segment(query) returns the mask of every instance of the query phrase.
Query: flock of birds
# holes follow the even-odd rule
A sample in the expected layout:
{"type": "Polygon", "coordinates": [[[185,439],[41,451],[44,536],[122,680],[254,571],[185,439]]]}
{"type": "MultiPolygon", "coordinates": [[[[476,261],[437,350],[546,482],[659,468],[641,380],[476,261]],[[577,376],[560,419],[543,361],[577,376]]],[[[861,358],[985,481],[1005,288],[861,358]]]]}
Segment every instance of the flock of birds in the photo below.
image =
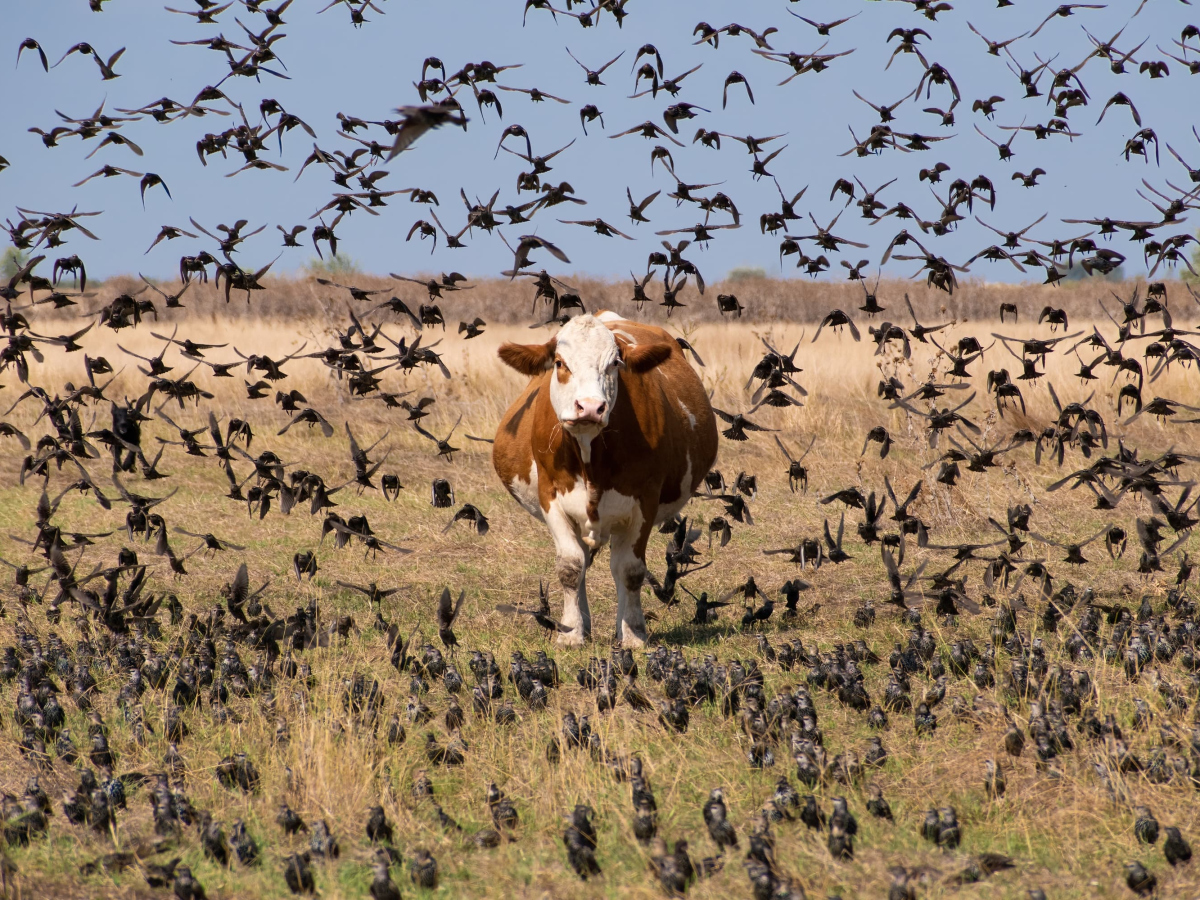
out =
{"type": "MultiPolygon", "coordinates": [[[[914,342],[934,348],[942,374],[920,385],[882,377],[878,399],[924,428],[935,471],[898,493],[885,475],[882,492],[851,485],[818,501],[862,512],[854,529],[865,550],[877,545],[889,580],[881,596],[852,610],[853,625],[869,637],[879,611],[894,610],[910,633],[884,660],[861,638],[824,649],[769,630],[803,625],[809,573],[851,560],[844,520],[777,550],[799,569],[776,593],[750,579],[714,600],[682,580],[707,567],[698,540],[728,544],[735,526],[752,526],[757,477],[709,472],[700,500],[720,504],[720,515],[668,523],[664,574],[650,586],[667,610],[694,600],[693,626],[711,626],[739,600],[742,628],[757,635],[757,656],[744,660],[656,647],[639,660],[628,650],[586,660],[574,675],[581,690],[545,742],[548,761],[583,752],[631,789],[630,818],[666,894],[678,897],[742,851],[751,894],[763,900],[805,896],[800,881],[775,854],[775,831],[803,826],[821,834],[834,861],[854,858],[859,824],[844,795],[821,808],[822,789],[870,794],[859,814],[892,821],[891,806],[871,776],[888,762],[884,738],[894,719],[910,719],[916,736],[932,738],[949,688],[949,719],[1004,723],[1003,742],[982,773],[982,790],[994,801],[1006,794],[1005,764],[1030,750],[1038,775],[1053,779],[1068,759],[1082,759],[1116,805],[1134,809],[1136,840],[1155,846],[1161,826],[1135,796],[1139,780],[1200,786],[1200,731],[1186,724],[1200,681],[1192,562],[1184,548],[1200,518],[1189,471],[1200,455],[1173,449],[1145,456],[1119,436],[1143,416],[1178,425],[1200,423],[1200,406],[1144,392],[1168,372],[1192,373],[1198,333],[1175,324],[1200,296],[1177,282],[1155,282],[1100,307],[1113,325],[1070,332],[1067,312],[1046,305],[1043,337],[943,335],[950,323],[921,323],[912,305],[893,323],[860,262],[840,264],[863,288],[867,333],[885,359],[910,359],[914,342]],[[750,767],[783,769],[772,796],[746,823],[730,821],[722,788],[713,789],[701,812],[714,853],[695,857],[686,838],[668,845],[643,759],[604,744],[590,720],[624,706],[682,735],[696,709],[712,706],[743,739],[750,767]],[[1002,466],[1031,444],[1034,462],[1078,467],[1046,488],[1084,490],[1113,521],[1093,534],[1042,535],[1030,504],[1014,505],[986,543],[939,544],[917,510],[935,487],[1002,466]],[[993,444],[973,418],[971,380],[981,375],[999,416],[1023,414],[1052,354],[1078,359],[1080,384],[1122,382],[1112,410],[1091,395],[1065,404],[1047,381],[1055,413],[1041,431],[1017,426],[993,444]],[[1132,537],[1145,592],[1136,608],[1081,586],[1099,541],[1114,562],[1132,537]],[[1156,696],[1136,699],[1132,723],[1098,713],[1095,656],[1156,696]],[[866,749],[827,754],[817,711],[836,702],[879,731],[866,749]],[[990,618],[989,642],[937,642],[927,618],[952,626],[968,615],[990,618]],[[804,672],[803,682],[771,694],[763,671],[804,672]],[[889,675],[873,697],[863,672],[885,664],[889,675]],[[1157,729],[1157,743],[1139,755],[1131,735],[1157,729]],[[960,682],[974,685],[974,700],[953,695],[960,682]],[[1143,503],[1132,524],[1116,512],[1143,503]],[[913,544],[926,561],[905,569],[913,544]]],[[[272,265],[244,270],[234,256],[265,225],[163,226],[148,249],[183,238],[212,242],[180,259],[178,290],[151,282],[85,314],[85,328],[61,325],[88,294],[83,256],[48,253],[91,232],[88,212],[19,210],[6,229],[22,260],[4,284],[0,371],[16,377],[0,425],[0,442],[23,451],[19,483],[41,487],[29,530],[4,545],[16,622],[0,655],[0,680],[16,691],[9,721],[30,772],[23,796],[3,794],[0,833],[11,848],[37,841],[58,811],[73,827],[111,834],[143,788],[153,813],[154,834],[89,862],[83,873],[132,869],[182,900],[206,896],[197,876],[171,852],[193,840],[219,865],[261,865],[264,848],[243,821],[221,822],[189,799],[189,779],[214,777],[231,791],[259,792],[260,773],[247,752],[229,755],[210,776],[188,770],[189,721],[236,722],[238,701],[252,696],[286,744],[291,729],[276,696],[303,696],[316,683],[307,650],[338,647],[357,624],[311,602],[278,616],[242,563],[215,603],[187,610],[170,588],[193,556],[245,550],[215,534],[179,526],[160,465],[214,459],[227,477],[230,500],[259,518],[303,508],[321,520],[320,541],[388,557],[408,551],[378,535],[364,514],[342,516],[338,501],[368,489],[394,501],[404,486],[381,437],[364,447],[344,423],[353,478],[335,485],[264,447],[264,424],[223,415],[206,380],[245,371],[247,398],[274,402],[289,418],[278,434],[302,423],[332,441],[338,428],[297,390],[283,391],[289,368],[314,359],[350,394],[398,411],[452,465],[455,433],[426,428],[435,397],[412,400],[387,379],[422,368],[452,373],[422,332],[446,321],[438,302],[470,286],[459,272],[415,281],[430,298],[415,310],[388,291],[319,279],[362,307],[323,349],[302,348],[281,359],[193,340],[163,326],[198,280],[252,296],[272,265]],[[110,389],[120,366],[86,350],[89,332],[148,329],[161,348],[137,359],[144,391],[119,398],[110,389]],[[63,522],[58,507],[73,492],[126,514],[124,532],[78,533],[63,522]],[[160,772],[123,772],[120,738],[144,746],[158,732],[147,710],[159,705],[167,749],[160,772]],[[81,354],[87,383],[47,387],[38,369],[47,350],[81,354]],[[396,337],[368,318],[386,310],[415,333],[396,337]],[[7,419],[18,408],[39,407],[29,434],[7,419]],[[68,698],[87,734],[74,734],[59,697],[68,698]],[[39,779],[78,782],[53,800],[39,779]],[[67,622],[79,631],[73,648],[54,631],[67,622]]],[[[338,190],[318,211],[308,239],[336,254],[340,221],[402,195],[430,210],[406,234],[457,249],[468,231],[524,224],[549,207],[585,204],[568,182],[547,178],[564,147],[535,155],[530,131],[510,123],[496,146],[524,161],[515,205],[462,197],[467,217],[453,234],[441,222],[432,190],[387,188],[385,164],[433,129],[502,110],[500,91],[567,103],[534,87],[507,86],[519,64],[467,63],[454,73],[432,56],[420,66],[419,103],[384,122],[337,115],[354,152],[314,150],[301,166],[328,173],[338,190]]],[[[340,688],[342,729],[369,729],[393,748],[419,728],[431,772],[468,758],[466,696],[476,719],[502,726],[546,708],[564,680],[548,652],[515,653],[505,673],[487,648],[469,648],[464,673],[455,628],[466,594],[443,590],[436,606],[438,648],[383,616],[399,588],[336,582],[366,599],[396,671],[411,678],[407,703],[389,703],[374,675],[358,673],[340,688]],[[444,712],[425,702],[444,688],[444,712]],[[446,739],[425,727],[441,715],[446,739]]],[[[1168,146],[1196,188],[1146,186],[1159,217],[1150,221],[1088,219],[1088,233],[1043,240],[978,222],[1004,239],[957,266],[930,249],[979,205],[995,208],[997,188],[985,175],[953,181],[932,222],[853,177],[831,187],[870,220],[908,219],[880,257],[919,261],[930,284],[952,293],[965,266],[981,259],[1045,269],[1048,284],[1065,277],[1060,261],[1108,274],[1127,260],[1093,240],[1125,231],[1143,245],[1148,272],[1189,263],[1191,233],[1158,234],[1200,206],[1200,172],[1168,146]]],[[[198,1],[196,10],[172,10],[208,27],[242,14],[261,17],[234,42],[221,35],[174,42],[215,50],[230,71],[184,104],[168,98],[32,129],[50,151],[77,137],[107,154],[143,155],[128,126],[236,115],[235,124],[196,142],[200,164],[235,157],[235,174],[281,168],[265,152],[297,128],[316,139],[314,128],[270,98],[260,101],[258,125],[222,88],[227,80],[282,76],[279,43],[290,3],[198,1]]],[[[1021,41],[1102,4],[1061,4],[1026,34],[997,42],[976,32],[992,56],[1004,55],[1022,92],[1054,112],[1045,124],[1004,126],[1003,161],[1022,130],[1040,139],[1072,139],[1089,96],[1081,74],[1089,64],[1163,79],[1174,66],[1200,73],[1200,29],[1189,25],[1158,60],[1120,42],[1147,0],[1109,40],[1085,31],[1093,49],[1073,68],[1023,58],[1021,41]]],[[[669,197],[704,214],[696,225],[656,232],[689,237],[654,251],[631,289],[640,310],[659,271],[668,317],[690,277],[702,295],[706,281],[686,250],[742,223],[733,198],[678,179],[671,149],[658,142],[650,155],[677,182],[669,197]]],[[[960,91],[949,71],[928,59],[932,36],[920,26],[895,28],[885,42],[923,67],[915,88],[893,104],[866,102],[881,119],[846,156],[925,150],[944,138],[893,129],[900,105],[939,94],[938,124],[953,125],[960,91]]],[[[647,42],[633,53],[635,97],[668,98],[662,117],[619,132],[681,147],[679,126],[709,110],[678,99],[695,67],[669,79],[660,50],[647,42]]],[[[751,419],[759,409],[802,406],[797,355],[765,344],[746,412],[717,410],[731,442],[773,430],[751,419]]],[[[804,216],[776,179],[781,208],[760,215],[762,234],[785,234],[778,253],[814,276],[851,242],[809,214],[813,234],[787,234],[804,216]]],[[[400,897],[392,868],[405,862],[413,884],[436,887],[439,862],[424,848],[403,859],[383,806],[367,811],[375,900],[400,897]]],[[[410,788],[448,833],[481,850],[519,837],[521,802],[491,783],[485,797],[493,826],[469,834],[442,807],[424,770],[410,788]]],[[[568,265],[567,253],[542,236],[518,238],[505,278],[528,277],[552,324],[585,307],[577,290],[534,264],[539,250],[568,265]]],[[[797,53],[775,50],[779,30],[697,24],[695,41],[724,55],[736,39],[798,78],[855,51],[797,53]]],[[[307,821],[283,802],[276,818],[282,834],[307,833],[310,846],[278,863],[293,893],[314,892],[313,866],[339,855],[338,822],[307,821]]],[[[567,814],[562,840],[568,865],[582,880],[603,875],[595,809],[582,802],[567,814]]],[[[524,13],[623,25],[630,1],[527,0],[524,13]]],[[[720,151],[722,139],[741,143],[753,158],[752,178],[771,179],[779,135],[735,137],[700,127],[691,143],[720,151]]],[[[971,837],[950,804],[907,826],[949,854],[971,837]]],[[[430,504],[486,536],[489,518],[441,476],[430,484],[430,504]]],[[[976,852],[946,880],[963,885],[1021,865],[1019,859],[976,852]]],[[[775,437],[791,492],[808,493],[810,443],[794,448],[775,437]]],[[[1123,152],[1148,158],[1159,140],[1123,91],[1101,107],[1124,106],[1139,129],[1123,152]]],[[[888,900],[908,900],[938,869],[895,865],[888,900]]],[[[54,65],[91,55],[105,82],[118,78],[123,48],[108,56],[77,42],[54,65]]],[[[535,606],[498,606],[554,635],[560,630],[543,590],[535,606]]],[[[1163,825],[1161,851],[1171,867],[1188,864],[1192,851],[1179,826],[1163,825]]],[[[141,194],[169,186],[159,175],[106,164],[86,178],[137,178],[141,194]]],[[[814,341],[828,328],[862,339],[854,311],[837,309],[821,320],[814,341]]],[[[724,81],[722,104],[755,101],[750,80],[734,69],[724,81]]],[[[1158,876],[1131,859],[1124,880],[1136,895],[1154,894],[1158,876]]],[[[862,449],[886,458],[898,440],[881,424],[868,430],[862,449]]],[[[335,0],[358,26],[384,11],[369,0],[335,0]]],[[[16,62],[52,68],[41,42],[20,41],[16,62]]],[[[955,13],[951,3],[903,0],[931,23],[955,13]]],[[[623,54],[594,69],[571,53],[589,86],[601,86],[623,54]]],[[[627,188],[630,222],[645,223],[658,191],[638,200],[627,188]]],[[[319,571],[315,549],[294,554],[297,581],[319,571]]],[[[558,221],[633,240],[601,218],[558,221]]],[[[583,133],[605,122],[597,104],[578,109],[583,133]]],[[[796,16],[825,39],[843,24],[796,16]]],[[[972,107],[989,120],[1004,98],[995,94],[972,107]]],[[[716,298],[722,316],[743,312],[736,295],[716,298]]],[[[921,169],[920,181],[939,186],[948,166],[921,169]]],[[[1004,304],[998,326],[1035,312],[1004,304]]],[[[457,329],[469,341],[487,327],[479,317],[457,329]]],[[[309,226],[278,227],[288,248],[309,226]]],[[[1043,170],[1012,176],[1032,188],[1043,170]]],[[[16,865],[2,856],[4,889],[16,865]]]]}

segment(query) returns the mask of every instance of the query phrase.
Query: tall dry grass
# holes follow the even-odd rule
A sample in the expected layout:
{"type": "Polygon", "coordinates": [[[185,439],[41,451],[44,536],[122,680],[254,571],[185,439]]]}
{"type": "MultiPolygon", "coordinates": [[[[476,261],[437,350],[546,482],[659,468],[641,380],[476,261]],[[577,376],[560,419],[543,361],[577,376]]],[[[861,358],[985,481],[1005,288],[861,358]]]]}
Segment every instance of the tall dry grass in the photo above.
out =
{"type": "MultiPolygon", "coordinates": [[[[691,283],[678,296],[685,307],[672,313],[672,323],[712,323],[723,321],[716,304],[718,294],[736,294],[744,307],[743,322],[817,322],[832,308],[842,308],[859,319],[865,289],[870,288],[888,310],[880,318],[908,322],[903,297],[907,294],[921,320],[989,321],[995,318],[1002,303],[1016,303],[1022,321],[1034,321],[1046,306],[1065,310],[1070,318],[1104,319],[1095,301],[1101,298],[1114,313],[1119,310],[1117,296],[1128,300],[1136,288],[1143,299],[1147,290],[1144,282],[1072,281],[1050,286],[1029,282],[1003,284],[964,278],[953,295],[931,288],[919,279],[854,282],[765,277],[711,282],[702,296],[691,283]]],[[[360,315],[370,304],[351,301],[347,291],[319,284],[314,277],[269,277],[264,278],[265,290],[253,292],[248,304],[245,292],[233,291],[230,302],[211,284],[195,283],[181,301],[187,309],[170,312],[170,317],[228,322],[261,319],[290,321],[312,318],[341,321],[349,305],[360,315]]],[[[497,324],[525,324],[550,318],[545,306],[533,302],[535,291],[528,277],[509,280],[491,278],[467,283],[472,289],[449,293],[439,304],[450,327],[478,316],[497,324]]],[[[656,304],[638,311],[632,301],[632,280],[610,281],[565,276],[563,292],[575,291],[589,310],[609,309],[632,318],[666,321],[666,311],[656,304]]],[[[378,303],[396,295],[414,310],[429,297],[422,286],[377,275],[344,276],[342,283],[383,292],[371,299],[378,303]]],[[[146,291],[145,283],[131,275],[109,278],[93,295],[61,314],[67,317],[97,309],[119,294],[146,291]]],[[[1169,294],[1180,309],[1192,309],[1192,301],[1181,281],[1166,282],[1169,294]]],[[[653,280],[646,289],[654,304],[662,301],[662,282],[653,280]]],[[[440,278],[441,271],[408,273],[419,279],[440,278]]],[[[181,289],[179,283],[163,283],[158,286],[171,294],[181,289]]],[[[155,300],[161,311],[164,302],[150,290],[139,298],[155,300]]],[[[38,317],[56,315],[45,306],[38,317]]]]}
{"type": "MultiPolygon", "coordinates": [[[[202,366],[193,374],[215,396],[200,407],[168,404],[162,410],[184,428],[201,427],[209,410],[250,420],[256,434],[252,450],[272,449],[291,466],[320,473],[330,486],[352,477],[344,422],[406,486],[390,505],[375,492],[334,494],[340,514],[366,513],[379,536],[414,551],[365,557],[357,547],[335,552],[305,509],[261,518],[224,496],[227,485],[216,463],[167,446],[163,482],[126,479],[133,490],[159,497],[175,486],[180,492],[159,508],[173,530],[210,531],[247,549],[187,560],[188,578],[175,580],[142,540],[123,533],[124,508],[103,512],[87,497],[69,493],[56,519],[71,531],[116,531],[88,551],[87,561],[113,562],[119,547],[131,544],[151,566],[153,590],[176,592],[189,614],[219,605],[219,589],[245,560],[255,585],[271,577],[267,605],[279,616],[316,599],[325,617],[351,614],[356,626],[333,647],[307,651],[315,684],[279,681],[272,698],[232,699],[236,722],[218,725],[208,706],[187,716],[193,735],[180,746],[188,762],[187,795],[226,824],[240,817],[264,846],[264,865],[223,870],[200,852],[194,833],[179,845],[211,896],[282,897],[281,859],[306,844],[283,836],[273,823],[277,802],[283,798],[307,820],[327,819],[343,844],[340,862],[316,866],[323,897],[364,897],[369,880],[370,849],[361,833],[367,807],[380,803],[406,856],[425,846],[441,861],[444,897],[661,897],[647,873],[648,851],[632,839],[629,790],[584,754],[568,753],[554,766],[544,756],[566,710],[589,715],[607,747],[643,756],[659,802],[661,832],[690,839],[696,856],[713,852],[698,811],[711,787],[724,786],[742,841],[751,816],[791,770],[784,747],[775,768],[757,772],[746,764],[743,732],[713,708],[697,709],[686,737],[664,733],[652,714],[598,714],[588,694],[573,685],[574,670],[591,655],[606,655],[615,599],[603,559],[589,580],[597,642],[581,651],[557,651],[525,623],[495,612],[496,603],[532,603],[540,580],[552,577],[554,551],[544,530],[508,498],[490,468],[489,446],[458,439],[459,434],[489,435],[523,380],[501,365],[495,349],[504,340],[545,341],[551,332],[528,328],[531,288],[488,282],[443,306],[451,326],[438,348],[453,375],[448,381],[435,370],[384,374],[384,390],[438,398],[425,425],[443,435],[464,414],[454,442],[463,448],[451,463],[378,399],[356,399],[316,359],[285,364],[284,390],[297,389],[338,429],[332,437],[298,426],[279,436],[289,418],[270,399],[247,400],[244,367],[232,379],[213,379],[202,366]],[[567,682],[535,713],[516,700],[519,722],[503,728],[471,714],[462,733],[471,750],[462,769],[439,769],[426,762],[421,746],[427,730],[444,743],[446,693],[439,683],[425,698],[440,715],[424,727],[408,723],[408,742],[393,749],[347,714],[341,698],[347,680],[364,673],[379,680],[390,712],[402,713],[414,689],[410,675],[389,667],[373,611],[336,581],[375,582],[402,590],[381,608],[405,632],[433,642],[432,608],[443,585],[469,592],[459,633],[464,649],[490,648],[503,669],[512,652],[548,648],[567,682]],[[429,801],[416,801],[409,787],[425,768],[435,782],[437,802],[469,832],[489,823],[483,791],[495,780],[519,803],[519,839],[494,851],[475,851],[439,828],[429,801]],[[604,879],[583,885],[564,866],[561,818],[577,801],[597,808],[604,879]],[[449,481],[492,520],[485,538],[429,505],[429,481],[449,481]],[[221,788],[212,776],[217,761],[244,749],[263,773],[258,794],[244,796],[221,788]],[[298,550],[316,550],[321,568],[313,582],[296,583],[290,557],[298,550]],[[465,342],[452,329],[458,318],[483,316],[485,336],[465,342]],[[275,742],[277,720],[285,720],[289,739],[275,742]]],[[[752,415],[795,449],[815,437],[808,494],[791,492],[770,434],[742,444],[722,440],[718,464],[729,481],[740,471],[757,474],[756,525],[734,525],[732,542],[699,545],[712,566],[687,579],[692,589],[722,594],[752,575],[771,591],[798,572],[781,558],[761,552],[836,528],[840,506],[818,504],[820,496],[853,485],[882,494],[885,473],[900,492],[924,478],[925,488],[912,511],[935,526],[934,541],[990,540],[987,515],[1002,517],[1008,504],[1032,501],[1035,526],[1053,537],[1086,536],[1114,516],[1093,510],[1090,494],[1044,486],[1087,460],[1035,465],[1030,447],[985,475],[966,472],[955,488],[934,484],[929,468],[946,448],[930,449],[921,423],[875,396],[879,377],[897,375],[908,385],[945,377],[946,362],[932,345],[915,344],[912,359],[827,331],[814,344],[814,321],[835,305],[849,308],[858,287],[767,282],[731,288],[748,308],[742,322],[717,321],[712,287],[668,322],[659,308],[644,313],[689,338],[707,364],[699,372],[717,407],[746,412],[745,377],[764,351],[762,338],[786,353],[799,341],[797,378],[808,392],[803,408],[762,409],[752,415]],[[884,424],[897,442],[886,460],[863,436],[884,424]]],[[[829,783],[816,788],[823,808],[838,793],[847,796],[861,826],[856,860],[833,862],[821,836],[796,825],[775,827],[782,871],[801,880],[809,895],[886,896],[889,865],[929,866],[920,897],[1018,897],[1040,885],[1050,897],[1126,897],[1121,866],[1139,856],[1158,874],[1164,896],[1196,896],[1200,883],[1192,870],[1173,871],[1132,837],[1132,802],[1150,804],[1163,822],[1200,837],[1200,810],[1186,781],[1151,785],[1144,777],[1112,774],[1125,799],[1113,800],[1091,768],[1103,748],[1090,745],[1062,757],[1054,778],[1023,757],[1004,758],[1004,717],[985,703],[963,720],[948,711],[954,697],[970,705],[980,691],[969,679],[951,679],[935,739],[916,738],[910,715],[892,714],[888,765],[870,776],[892,802],[896,825],[873,821],[865,812],[865,785],[829,783]],[[955,855],[924,845],[916,831],[925,808],[955,804],[964,827],[964,849],[955,855]],[[1019,867],[979,886],[958,888],[943,880],[966,864],[969,853],[995,851],[1013,855],[1019,867]],[[1008,794],[990,803],[981,790],[982,760],[999,756],[1008,772],[1008,794]]],[[[117,334],[98,327],[83,340],[122,371],[107,390],[109,397],[140,394],[146,379],[121,349],[152,357],[163,348],[149,331],[231,346],[206,352],[213,361],[232,362],[235,348],[276,358],[325,347],[347,323],[343,293],[305,282],[276,283],[247,309],[204,288],[186,294],[187,309],[117,334]]],[[[1028,413],[1000,415],[984,389],[985,372],[1003,366],[1016,375],[1020,365],[998,344],[971,368],[976,398],[967,411],[985,432],[977,441],[1001,441],[1018,427],[1037,431],[1050,420],[1052,382],[1063,402],[1091,398],[1107,419],[1111,443],[1122,438],[1145,454],[1194,446],[1195,428],[1142,418],[1122,425],[1113,409],[1124,375],[1082,386],[1074,376],[1078,360],[1055,353],[1045,379],[1023,386],[1028,413]]],[[[853,537],[857,512],[847,515],[847,547],[853,560],[805,574],[807,615],[799,625],[773,621],[765,629],[772,643],[795,638],[824,650],[861,636],[883,658],[908,629],[889,611],[864,633],[848,623],[861,599],[882,600],[884,577],[878,553],[853,537]]],[[[883,285],[881,318],[903,321],[903,291],[908,290],[924,324],[954,320],[945,341],[992,334],[1049,335],[1027,320],[1048,302],[1069,309],[1072,331],[1113,325],[1096,313],[1097,286],[1013,290],[1023,314],[1020,324],[1000,326],[993,310],[1010,289],[968,285],[942,313],[944,299],[910,285],[883,285]]],[[[114,849],[113,838],[86,833],[55,816],[47,840],[15,852],[23,896],[145,897],[137,871],[82,877],[78,867],[114,849]]],[[[654,638],[691,656],[757,659],[767,678],[767,692],[795,689],[805,674],[781,671],[759,655],[754,637],[735,627],[740,610],[727,610],[719,627],[695,628],[686,624],[691,608],[662,606],[646,595],[654,638]]],[[[1131,555],[1114,563],[1098,548],[1081,572],[1061,564],[1058,550],[1044,554],[1056,578],[1095,587],[1103,601],[1136,605],[1144,592],[1159,606],[1173,573],[1144,580],[1135,574],[1131,555]]],[[[149,692],[145,710],[156,731],[143,747],[133,741],[114,699],[123,675],[100,669],[97,709],[111,724],[119,771],[157,771],[167,744],[159,727],[170,697],[149,692]]],[[[20,458],[11,442],[0,456],[0,557],[34,559],[9,536],[29,537],[41,481],[15,484],[20,458]]],[[[1072,665],[1087,669],[1098,687],[1097,710],[1128,726],[1135,697],[1182,731],[1188,719],[1168,712],[1162,696],[1101,658],[1072,665]]],[[[830,755],[852,749],[862,754],[870,734],[859,716],[817,691],[814,694],[830,755]]],[[[82,355],[49,348],[30,380],[52,392],[84,381],[82,355]]],[[[7,716],[0,741],[0,788],[20,795],[29,770],[7,716]]],[[[7,600],[0,645],[16,643],[18,629],[46,638],[44,607],[7,600]]],[[[989,643],[990,612],[948,623],[924,616],[941,647],[962,636],[989,643]]],[[[746,896],[740,855],[729,855],[722,875],[695,886],[689,896],[746,896]]],[[[119,819],[116,845],[125,848],[150,832],[149,808],[143,791],[119,819]]],[[[1145,391],[1186,401],[1196,397],[1195,372],[1174,368],[1145,391]]],[[[45,428],[34,400],[19,404],[5,419],[35,437],[45,428]]],[[[589,307],[621,307],[622,288],[577,285],[589,307]]],[[[929,573],[949,565],[947,554],[909,547],[905,574],[925,562],[929,573]]],[[[42,783],[51,794],[74,787],[77,775],[61,763],[42,783]]],[[[1061,638],[1042,632],[1036,616],[1021,616],[1021,628],[1044,640],[1057,662],[1061,638]]],[[[1132,751],[1145,758],[1160,735],[1126,728],[1132,751]]],[[[686,512],[704,527],[721,504],[696,500],[686,512]]],[[[1114,515],[1129,528],[1146,503],[1131,496],[1114,515]]],[[[69,614],[54,629],[70,647],[84,634],[69,614]]],[[[34,330],[54,335],[74,329],[69,319],[39,319],[34,330]]],[[[874,698],[882,691],[887,665],[867,667],[867,686],[874,698]]],[[[108,425],[102,403],[84,412],[84,427],[108,425]]],[[[174,431],[164,421],[146,426],[145,446],[174,431]]],[[[77,744],[86,739],[87,723],[80,712],[68,710],[77,744]]],[[[665,536],[654,535],[648,560],[660,572],[665,536]]],[[[10,377],[0,394],[5,409],[25,388],[10,377]]],[[[50,478],[52,496],[74,478],[67,467],[50,478]]],[[[184,374],[191,364],[172,349],[166,360],[184,374]]],[[[388,321],[387,334],[413,338],[412,328],[388,321]]],[[[177,553],[192,550],[193,541],[171,532],[177,553]]],[[[85,463],[102,484],[107,459],[85,463]]],[[[121,289],[111,281],[92,302],[121,289]]],[[[1162,667],[1165,678],[1184,683],[1175,669],[1162,667]]],[[[1023,727],[1029,709],[1011,704],[1023,727]]],[[[1189,299],[1172,288],[1173,309],[1189,299]]]]}

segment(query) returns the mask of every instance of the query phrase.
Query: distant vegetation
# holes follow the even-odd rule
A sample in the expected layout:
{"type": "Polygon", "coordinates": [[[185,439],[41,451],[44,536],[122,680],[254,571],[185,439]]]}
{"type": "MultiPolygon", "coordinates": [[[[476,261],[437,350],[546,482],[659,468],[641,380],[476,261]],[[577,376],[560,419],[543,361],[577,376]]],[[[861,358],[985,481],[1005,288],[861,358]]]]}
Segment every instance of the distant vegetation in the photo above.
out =
{"type": "Polygon", "coordinates": [[[767,274],[764,268],[758,267],[741,266],[731,269],[726,277],[726,281],[732,283],[736,283],[767,278],[767,274]]]}
{"type": "MultiPolygon", "coordinates": [[[[1181,272],[1181,277],[1183,281],[1194,284],[1200,283],[1200,276],[1194,275],[1184,267],[1181,272]]],[[[1200,246],[1191,254],[1191,262],[1193,268],[1200,272],[1200,246]]],[[[1197,238],[1200,239],[1200,231],[1197,231],[1197,238]]]]}
{"type": "Polygon", "coordinates": [[[6,282],[12,278],[28,260],[29,255],[9,246],[0,257],[0,281],[6,282]]]}
{"type": "Polygon", "coordinates": [[[339,253],[325,259],[319,258],[311,258],[305,266],[306,273],[313,276],[332,278],[360,275],[363,271],[358,261],[348,256],[339,253]]]}
{"type": "Polygon", "coordinates": [[[1087,281],[1092,280],[1112,282],[1119,282],[1125,279],[1123,266],[1119,266],[1107,274],[1097,271],[1090,273],[1080,265],[1073,265],[1064,272],[1064,279],[1070,281],[1087,281]]]}

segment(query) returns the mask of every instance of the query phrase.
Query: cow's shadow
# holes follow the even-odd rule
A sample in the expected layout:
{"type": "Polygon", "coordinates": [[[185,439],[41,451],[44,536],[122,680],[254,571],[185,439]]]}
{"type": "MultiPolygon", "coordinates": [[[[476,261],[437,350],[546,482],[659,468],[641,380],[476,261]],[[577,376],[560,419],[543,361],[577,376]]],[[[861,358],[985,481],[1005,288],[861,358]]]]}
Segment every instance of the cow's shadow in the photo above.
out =
{"type": "Polygon", "coordinates": [[[671,646],[703,646],[716,643],[736,632],[732,627],[715,624],[699,626],[688,623],[680,623],[662,631],[651,631],[650,636],[650,644],[661,644],[671,646]]]}

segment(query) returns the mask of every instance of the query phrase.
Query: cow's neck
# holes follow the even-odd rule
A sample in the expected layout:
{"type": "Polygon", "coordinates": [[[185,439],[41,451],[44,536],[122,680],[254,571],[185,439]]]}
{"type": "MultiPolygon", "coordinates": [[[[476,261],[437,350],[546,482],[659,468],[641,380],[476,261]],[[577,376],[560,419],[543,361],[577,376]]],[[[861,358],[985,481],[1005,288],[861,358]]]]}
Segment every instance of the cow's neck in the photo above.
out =
{"type": "Polygon", "coordinates": [[[568,460],[569,469],[578,469],[578,474],[588,484],[594,484],[599,473],[597,468],[598,456],[603,456],[603,447],[602,432],[592,435],[577,436],[562,429],[561,448],[568,460]]]}

